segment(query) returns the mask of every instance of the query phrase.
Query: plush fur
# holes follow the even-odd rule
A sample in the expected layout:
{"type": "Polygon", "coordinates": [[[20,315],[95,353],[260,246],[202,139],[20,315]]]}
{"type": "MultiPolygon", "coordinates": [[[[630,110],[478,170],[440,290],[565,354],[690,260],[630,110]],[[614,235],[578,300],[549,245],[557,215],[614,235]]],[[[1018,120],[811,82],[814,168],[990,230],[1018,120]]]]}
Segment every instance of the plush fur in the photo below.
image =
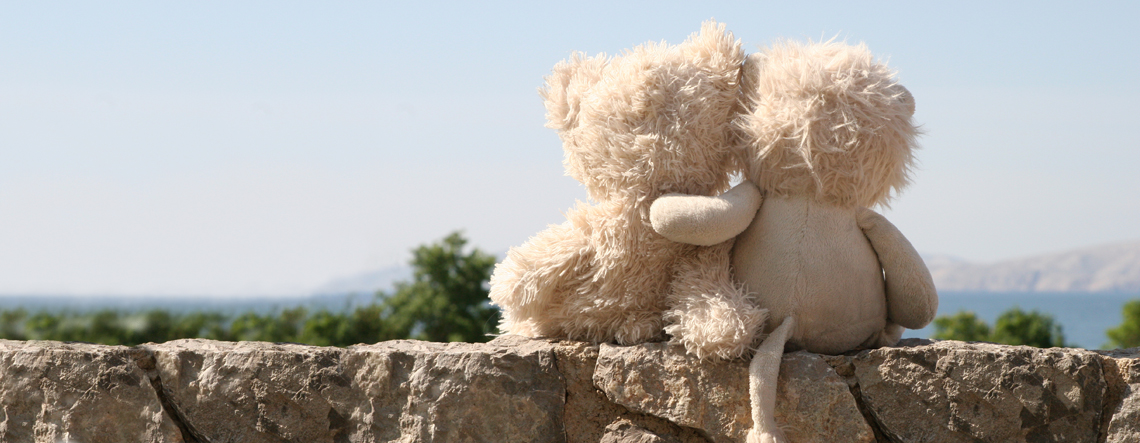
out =
{"type": "Polygon", "coordinates": [[[670,194],[656,200],[650,208],[651,222],[655,230],[671,240],[699,245],[715,245],[698,249],[693,256],[685,257],[678,266],[666,301],[669,308],[665,313],[666,330],[673,342],[684,346],[687,352],[699,358],[733,359],[748,353],[761,333],[769,311],[757,307],[752,295],[734,279],[729,257],[735,241],[731,239],[748,226],[761,203],[761,195],[752,183],[744,182],[721,196],[707,197],[670,194]]]}
{"type": "Polygon", "coordinates": [[[915,108],[913,98],[894,78],[894,73],[886,64],[877,62],[864,45],[854,46],[832,41],[825,43],[807,44],[785,42],[749,57],[748,65],[755,68],[745,70],[745,98],[751,109],[736,122],[748,144],[745,154],[749,176],[768,196],[806,196],[824,203],[847,207],[880,205],[887,203],[891,190],[899,190],[908,183],[917,130],[910,120],[915,108]]]}
{"type": "Polygon", "coordinates": [[[831,354],[896,343],[905,327],[920,328],[932,321],[937,309],[937,296],[929,273],[909,242],[886,219],[865,207],[883,204],[908,182],[917,131],[912,122],[914,102],[909,92],[895,81],[893,72],[864,47],[835,42],[801,44],[788,42],[751,56],[745,62],[741,79],[745,109],[736,119],[745,178],[757,186],[763,199],[754,212],[755,202],[732,197],[670,196],[654,207],[655,219],[671,221],[654,224],[665,236],[682,242],[698,236],[700,245],[719,240],[727,233],[738,232],[731,254],[732,273],[755,297],[755,306],[781,322],[764,326],[771,334],[763,341],[750,367],[754,428],[747,441],[784,441],[773,420],[776,377],[784,347],[831,354]],[[742,232],[731,227],[748,224],[742,232]],[[735,217],[749,216],[743,223],[735,217]]]}
{"type": "Polygon", "coordinates": [[[670,306],[714,312],[723,307],[697,302],[686,305],[684,297],[666,298],[673,287],[699,285],[709,293],[731,293],[740,300],[746,296],[727,272],[727,255],[732,243],[702,247],[671,241],[652,230],[649,214],[651,203],[666,192],[712,196],[727,190],[730,173],[739,167],[728,137],[738,101],[739,71],[744,57],[739,43],[720,25],[710,22],[679,46],[649,43],[612,58],[577,54],[557,65],[541,91],[547,110],[548,127],[558,130],[564,146],[566,172],[584,185],[592,203],[580,203],[566,214],[567,221],[537,234],[520,247],[512,248],[491,276],[490,298],[504,310],[500,328],[504,333],[629,344],[656,339],[662,335],[664,311],[670,306]]]}
{"type": "Polygon", "coordinates": [[[895,81],[893,71],[874,59],[866,47],[829,42],[814,44],[783,43],[747,59],[742,83],[749,109],[737,122],[746,143],[747,178],[757,183],[766,198],[751,225],[738,237],[731,262],[742,283],[757,294],[757,304],[782,322],[764,342],[750,365],[755,429],[748,435],[748,442],[784,441],[783,435],[773,425],[776,369],[785,347],[832,354],[863,348],[896,344],[904,327],[920,328],[932,321],[937,309],[937,297],[930,274],[909,242],[885,219],[864,207],[886,203],[892,191],[906,186],[917,131],[912,122],[914,102],[909,92],[895,81]]]}

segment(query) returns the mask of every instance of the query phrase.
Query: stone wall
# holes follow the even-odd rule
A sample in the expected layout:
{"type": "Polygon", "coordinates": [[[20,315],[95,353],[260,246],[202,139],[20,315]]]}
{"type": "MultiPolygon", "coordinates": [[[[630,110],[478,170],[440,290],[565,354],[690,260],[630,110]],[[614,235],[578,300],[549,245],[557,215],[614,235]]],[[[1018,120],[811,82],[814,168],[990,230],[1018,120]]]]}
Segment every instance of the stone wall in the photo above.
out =
{"type": "MultiPolygon", "coordinates": [[[[449,344],[397,341],[339,349],[288,344],[186,340],[129,347],[51,342],[0,341],[0,442],[569,442],[739,442],[751,426],[745,361],[700,362],[663,343],[626,347],[503,337],[487,344],[449,344]]],[[[1140,442],[1140,349],[1110,352],[1020,347],[949,341],[906,340],[899,346],[835,357],[801,352],[786,354],[782,363],[777,418],[792,442],[955,441],[1034,442],[1140,442]]]]}

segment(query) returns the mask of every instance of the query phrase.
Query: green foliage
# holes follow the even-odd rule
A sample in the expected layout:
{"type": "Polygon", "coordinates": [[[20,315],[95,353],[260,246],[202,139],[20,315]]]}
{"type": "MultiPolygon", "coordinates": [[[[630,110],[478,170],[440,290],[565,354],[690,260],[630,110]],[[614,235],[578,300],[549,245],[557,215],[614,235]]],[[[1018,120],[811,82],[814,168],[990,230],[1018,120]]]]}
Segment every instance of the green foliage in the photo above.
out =
{"type": "Polygon", "coordinates": [[[952,316],[940,316],[934,320],[935,332],[932,338],[968,341],[985,341],[1013,345],[1025,345],[1039,347],[1066,347],[1061,325],[1050,315],[1035,310],[1026,312],[1015,306],[1000,315],[992,328],[984,321],[978,318],[973,312],[961,311],[952,316]]]}
{"type": "Polygon", "coordinates": [[[490,340],[486,333],[493,332],[496,324],[498,311],[489,305],[487,282],[496,261],[494,257],[476,249],[466,254],[462,253],[466,242],[459,233],[453,233],[439,243],[420,247],[413,251],[414,281],[397,283],[394,294],[386,298],[387,320],[395,330],[412,338],[433,341],[456,341],[479,342],[490,340]]]}
{"type": "Polygon", "coordinates": [[[1014,345],[1026,345],[1044,348],[1049,347],[1065,347],[1064,338],[1061,325],[1050,315],[1042,313],[1036,310],[1025,312],[1018,307],[1014,307],[997,318],[991,338],[992,342],[1014,345]]]}
{"type": "Polygon", "coordinates": [[[26,336],[24,332],[24,326],[27,315],[26,311],[21,309],[10,311],[4,311],[0,312],[0,337],[15,340],[25,340],[26,336]]]}
{"type": "Polygon", "coordinates": [[[299,343],[324,346],[343,346],[405,338],[439,341],[486,341],[497,322],[497,310],[490,307],[486,283],[496,260],[475,248],[469,253],[462,252],[467,241],[458,233],[454,233],[435,244],[421,246],[413,251],[414,279],[410,282],[397,283],[394,295],[377,294],[377,302],[345,312],[318,311],[311,313],[302,306],[264,314],[246,312],[232,318],[219,312],[194,312],[178,314],[162,310],[127,312],[108,310],[80,313],[67,311],[29,313],[22,309],[0,311],[0,339],[37,340],[79,341],[117,345],[132,345],[149,342],[163,342],[183,338],[203,338],[233,341],[240,340],[299,343]]]}
{"type": "Polygon", "coordinates": [[[940,316],[934,320],[935,332],[931,338],[946,340],[977,341],[987,341],[991,334],[990,326],[984,321],[978,318],[975,313],[968,311],[960,311],[952,316],[940,316]]]}
{"type": "Polygon", "coordinates": [[[1106,334],[1111,341],[1104,348],[1128,348],[1140,346],[1140,299],[1127,302],[1122,308],[1123,320],[1121,324],[1114,328],[1107,330],[1106,334]]]}

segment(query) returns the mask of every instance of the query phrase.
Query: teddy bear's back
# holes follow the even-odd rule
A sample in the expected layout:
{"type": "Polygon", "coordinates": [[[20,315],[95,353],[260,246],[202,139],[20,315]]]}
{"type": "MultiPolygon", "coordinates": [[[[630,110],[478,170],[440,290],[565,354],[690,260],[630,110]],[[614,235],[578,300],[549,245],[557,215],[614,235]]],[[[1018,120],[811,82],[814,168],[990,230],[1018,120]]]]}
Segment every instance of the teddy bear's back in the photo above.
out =
{"type": "Polygon", "coordinates": [[[539,233],[520,246],[509,250],[507,259],[497,265],[491,281],[491,301],[497,305],[511,307],[504,310],[500,328],[504,332],[535,337],[554,337],[596,342],[638,343],[660,338],[662,334],[661,315],[665,306],[665,297],[677,258],[691,253],[695,246],[672,242],[655,233],[643,220],[638,207],[615,201],[591,205],[582,203],[567,213],[567,221],[539,233]]]}
{"type": "Polygon", "coordinates": [[[737,277],[757,298],[758,307],[769,310],[770,329],[779,324],[778,320],[793,315],[798,322],[789,342],[796,347],[819,353],[840,353],[853,349],[884,328],[887,320],[886,298],[882,269],[873,248],[856,223],[855,210],[816,202],[808,198],[776,198],[765,199],[754,222],[737,238],[732,261],[737,277]]]}
{"type": "Polygon", "coordinates": [[[503,308],[502,331],[523,335],[633,344],[663,336],[662,317],[675,262],[691,254],[695,246],[671,242],[652,230],[648,208],[656,197],[669,191],[712,196],[726,190],[738,162],[729,139],[732,116],[738,102],[739,72],[744,57],[741,45],[724,26],[710,21],[681,45],[647,43],[615,57],[575,55],[555,67],[541,91],[547,111],[548,126],[558,131],[563,143],[566,173],[584,185],[590,200],[567,213],[567,222],[547,229],[508,253],[508,258],[497,266],[490,281],[491,302],[503,308]]]}

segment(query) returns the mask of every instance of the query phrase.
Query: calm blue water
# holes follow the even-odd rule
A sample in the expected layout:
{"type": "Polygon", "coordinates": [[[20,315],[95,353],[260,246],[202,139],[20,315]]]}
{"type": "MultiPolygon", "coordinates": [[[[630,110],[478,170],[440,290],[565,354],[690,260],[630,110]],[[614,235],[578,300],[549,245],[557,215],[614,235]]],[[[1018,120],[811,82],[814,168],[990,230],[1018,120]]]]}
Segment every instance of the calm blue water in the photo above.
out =
{"type": "MultiPolygon", "coordinates": [[[[1122,305],[1129,300],[1140,299],[1140,294],[1055,293],[982,293],[940,292],[939,315],[952,315],[961,310],[972,311],[992,326],[997,317],[1005,311],[1015,306],[1027,311],[1035,309],[1051,315],[1062,326],[1066,342],[1090,349],[1100,349],[1109,341],[1104,331],[1122,323],[1122,305]]],[[[907,330],[903,337],[929,338],[934,331],[932,326],[919,330],[907,330]]]]}

